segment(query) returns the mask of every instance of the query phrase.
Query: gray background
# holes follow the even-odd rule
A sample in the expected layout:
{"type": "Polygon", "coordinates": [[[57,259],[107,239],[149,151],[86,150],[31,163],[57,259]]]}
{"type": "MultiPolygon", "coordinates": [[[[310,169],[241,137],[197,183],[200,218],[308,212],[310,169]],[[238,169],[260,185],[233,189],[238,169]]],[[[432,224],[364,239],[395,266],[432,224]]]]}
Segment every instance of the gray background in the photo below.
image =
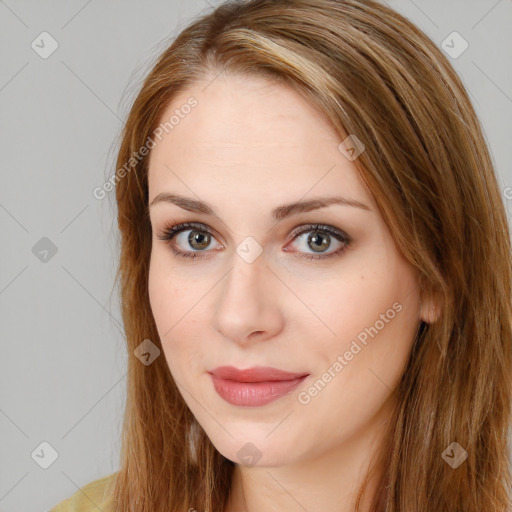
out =
{"type": "MultiPolygon", "coordinates": [[[[113,282],[118,246],[113,191],[103,200],[94,199],[92,191],[114,173],[118,136],[132,100],[153,60],[192,18],[220,3],[212,0],[122,1],[75,0],[66,2],[0,0],[0,124],[1,164],[0,217],[2,240],[0,271],[0,310],[2,353],[0,371],[0,512],[31,512],[47,510],[88,482],[117,471],[122,412],[124,407],[126,357],[120,325],[120,312],[113,282]],[[46,30],[58,42],[58,49],[45,59],[31,47],[33,41],[42,47],[40,34],[46,30]],[[45,470],[39,464],[50,461],[51,451],[42,442],[51,443],[59,457],[45,470]],[[58,251],[42,253],[49,245],[48,238],[58,251]]],[[[389,4],[422,28],[439,46],[455,30],[469,43],[469,48],[457,58],[449,57],[469,90],[490,145],[510,219],[512,212],[511,131],[512,101],[512,1],[387,0],[389,4]]],[[[44,52],[50,48],[50,39],[45,39],[44,52]]]]}

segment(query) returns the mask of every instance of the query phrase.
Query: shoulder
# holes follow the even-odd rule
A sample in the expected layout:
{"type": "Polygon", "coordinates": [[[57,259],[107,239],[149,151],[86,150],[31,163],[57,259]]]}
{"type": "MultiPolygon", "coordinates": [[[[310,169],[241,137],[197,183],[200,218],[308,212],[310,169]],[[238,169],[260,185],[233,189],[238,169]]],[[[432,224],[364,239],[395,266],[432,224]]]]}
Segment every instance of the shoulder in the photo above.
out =
{"type": "Polygon", "coordinates": [[[93,481],[85,485],[68,498],[62,501],[49,511],[51,512],[90,512],[100,510],[104,512],[108,512],[107,506],[117,474],[117,472],[93,481]]]}

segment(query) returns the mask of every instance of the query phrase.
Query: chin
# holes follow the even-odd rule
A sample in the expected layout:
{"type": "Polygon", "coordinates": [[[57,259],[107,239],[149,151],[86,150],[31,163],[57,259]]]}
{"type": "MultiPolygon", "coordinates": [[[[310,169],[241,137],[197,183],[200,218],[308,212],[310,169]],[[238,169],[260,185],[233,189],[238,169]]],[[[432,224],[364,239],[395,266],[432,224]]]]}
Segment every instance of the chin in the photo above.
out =
{"type": "MultiPolygon", "coordinates": [[[[289,447],[283,439],[278,437],[277,433],[268,436],[269,429],[265,428],[255,429],[243,429],[243,433],[239,435],[233,429],[229,430],[233,437],[225,436],[220,444],[212,440],[215,447],[222,455],[236,464],[251,467],[272,467],[286,465],[292,462],[291,458],[296,456],[297,443],[291,441],[289,447]],[[275,435],[274,439],[270,438],[275,435]]],[[[287,440],[292,441],[288,435],[287,440]]],[[[280,434],[286,433],[284,430],[280,434]]]]}

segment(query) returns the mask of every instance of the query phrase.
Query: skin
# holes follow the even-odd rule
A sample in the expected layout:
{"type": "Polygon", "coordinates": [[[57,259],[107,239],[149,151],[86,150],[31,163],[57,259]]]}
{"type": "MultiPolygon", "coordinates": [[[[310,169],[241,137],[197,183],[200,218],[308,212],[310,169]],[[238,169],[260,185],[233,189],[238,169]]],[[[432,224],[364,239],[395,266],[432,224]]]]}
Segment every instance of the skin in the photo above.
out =
{"type": "Polygon", "coordinates": [[[265,79],[232,75],[213,76],[181,93],[164,114],[165,120],[193,95],[199,104],[152,149],[149,167],[149,203],[163,191],[203,200],[213,207],[215,215],[191,212],[163,201],[149,207],[153,234],[148,287],[151,306],[169,369],[192,413],[220,453],[236,463],[228,511],[353,511],[356,495],[374,451],[383,444],[383,429],[389,420],[394,403],[393,392],[403,372],[420,320],[432,321],[430,299],[420,297],[416,272],[398,251],[370,193],[359,176],[356,165],[338,150],[341,140],[312,107],[293,90],[265,79]],[[223,364],[243,368],[268,365],[292,372],[307,372],[311,374],[294,392],[262,407],[238,407],[225,402],[215,391],[208,371],[223,364]],[[348,350],[358,334],[373,325],[396,302],[402,307],[362,348],[307,404],[299,403],[298,394],[307,390],[348,350]],[[334,205],[275,221],[270,214],[275,207],[296,201],[338,195],[365,203],[369,210],[343,205],[334,205]],[[295,240],[290,235],[295,228],[313,223],[328,225],[344,232],[352,239],[341,254],[318,260],[301,259],[297,254],[331,254],[346,244],[323,232],[327,246],[317,253],[307,237],[320,234],[313,228],[295,240]],[[199,222],[210,228],[214,235],[201,244],[191,245],[187,240],[194,227],[175,236],[173,246],[158,238],[168,223],[199,222]],[[250,264],[235,250],[250,235],[264,251],[250,264]],[[249,441],[255,445],[261,457],[254,465],[243,464],[236,453],[249,441]],[[174,255],[177,249],[200,254],[194,259],[174,255]]]}

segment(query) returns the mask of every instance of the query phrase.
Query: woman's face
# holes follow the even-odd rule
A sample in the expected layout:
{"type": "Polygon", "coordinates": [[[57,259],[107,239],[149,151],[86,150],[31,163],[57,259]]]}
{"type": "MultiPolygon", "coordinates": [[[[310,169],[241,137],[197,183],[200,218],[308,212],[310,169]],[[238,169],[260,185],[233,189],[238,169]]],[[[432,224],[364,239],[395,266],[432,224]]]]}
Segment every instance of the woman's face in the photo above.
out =
{"type": "Polygon", "coordinates": [[[166,121],[175,114],[173,126],[152,149],[149,171],[149,204],[153,235],[149,277],[150,302],[169,369],[188,406],[219,452],[236,463],[263,466],[283,465],[313,457],[343,446],[355,446],[358,436],[384,419],[392,402],[391,395],[402,374],[422,315],[416,274],[399,252],[372,198],[359,177],[354,161],[338,149],[341,141],[310,105],[291,89],[267,80],[235,76],[203,82],[180,94],[162,117],[166,121]],[[261,383],[243,384],[212,377],[211,372],[222,365],[241,369],[271,367],[307,377],[290,382],[269,383],[274,377],[260,373],[261,383]],[[169,240],[160,240],[167,228],[183,223],[194,223],[169,240]],[[351,202],[313,203],[323,198],[342,198],[351,202]],[[161,194],[172,194],[176,201],[154,200],[161,194]],[[285,206],[296,203],[310,206],[285,206]]]}

